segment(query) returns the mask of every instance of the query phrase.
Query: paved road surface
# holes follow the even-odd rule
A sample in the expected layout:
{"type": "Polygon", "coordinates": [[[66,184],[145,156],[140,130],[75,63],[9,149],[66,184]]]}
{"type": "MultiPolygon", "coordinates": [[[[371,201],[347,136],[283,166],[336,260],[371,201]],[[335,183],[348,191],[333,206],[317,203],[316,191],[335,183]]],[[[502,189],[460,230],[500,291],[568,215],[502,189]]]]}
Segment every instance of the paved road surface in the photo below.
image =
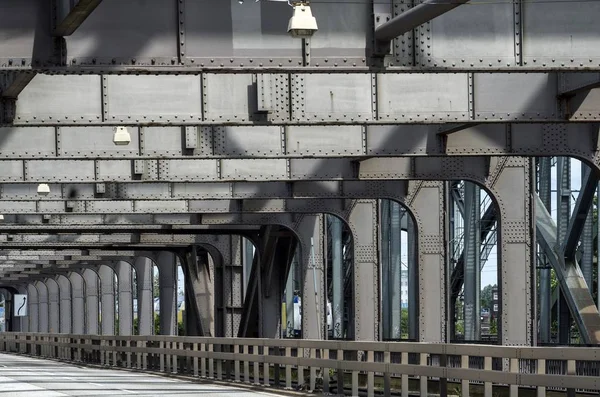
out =
{"type": "Polygon", "coordinates": [[[127,371],[81,367],[58,362],[4,354],[0,354],[0,397],[49,397],[72,396],[193,396],[210,397],[214,396],[225,397],[233,396],[248,397],[256,396],[261,397],[276,396],[276,394],[263,393],[225,386],[220,386],[163,377],[156,375],[137,373],[127,371]]]}

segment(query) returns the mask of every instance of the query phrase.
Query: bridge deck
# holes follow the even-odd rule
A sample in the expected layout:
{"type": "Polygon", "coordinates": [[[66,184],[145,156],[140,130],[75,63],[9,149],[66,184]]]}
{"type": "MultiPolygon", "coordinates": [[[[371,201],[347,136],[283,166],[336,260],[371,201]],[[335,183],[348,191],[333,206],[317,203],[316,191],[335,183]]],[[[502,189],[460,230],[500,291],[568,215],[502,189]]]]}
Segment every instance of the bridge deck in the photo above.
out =
{"type": "Polygon", "coordinates": [[[252,391],[226,386],[221,386],[162,377],[155,375],[116,370],[90,368],[67,364],[59,362],[5,354],[0,354],[0,396],[5,397],[22,397],[97,396],[101,395],[112,396],[118,395],[123,396],[201,396],[205,397],[226,395],[243,397],[260,396],[266,397],[276,395],[252,391]]]}

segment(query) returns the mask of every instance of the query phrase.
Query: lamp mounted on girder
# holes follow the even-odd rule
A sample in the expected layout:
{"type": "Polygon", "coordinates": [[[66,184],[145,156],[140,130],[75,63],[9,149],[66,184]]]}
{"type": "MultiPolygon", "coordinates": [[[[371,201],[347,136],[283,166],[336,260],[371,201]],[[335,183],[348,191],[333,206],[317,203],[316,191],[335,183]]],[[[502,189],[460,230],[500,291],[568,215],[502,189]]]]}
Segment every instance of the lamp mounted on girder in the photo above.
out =
{"type": "MultiPolygon", "coordinates": [[[[316,18],[313,15],[308,0],[267,0],[270,1],[286,1],[293,9],[293,14],[288,23],[288,28],[287,32],[293,37],[298,38],[311,38],[318,29],[316,18]]],[[[245,0],[238,0],[238,4],[243,4],[245,0]]],[[[256,3],[261,0],[255,0],[256,3]]]]}
{"type": "Polygon", "coordinates": [[[50,189],[49,185],[44,183],[40,183],[37,188],[37,194],[41,196],[46,196],[50,193],[50,189]]]}
{"type": "Polygon", "coordinates": [[[119,126],[114,129],[116,130],[115,131],[113,137],[113,141],[115,145],[128,145],[131,141],[131,136],[127,128],[123,126],[119,126]]]}

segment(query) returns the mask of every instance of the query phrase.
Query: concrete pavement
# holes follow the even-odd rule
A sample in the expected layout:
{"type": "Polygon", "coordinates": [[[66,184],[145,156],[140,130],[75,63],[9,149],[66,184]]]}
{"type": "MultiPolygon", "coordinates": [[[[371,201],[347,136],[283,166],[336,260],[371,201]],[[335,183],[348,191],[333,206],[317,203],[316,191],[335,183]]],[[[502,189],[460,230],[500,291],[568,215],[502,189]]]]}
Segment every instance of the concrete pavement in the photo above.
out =
{"type": "Polygon", "coordinates": [[[261,397],[277,396],[277,394],[264,393],[227,386],[214,385],[164,377],[157,375],[126,371],[84,367],[53,361],[6,354],[0,354],[0,397],[51,397],[74,396],[200,396],[205,397],[220,396],[261,397]]]}

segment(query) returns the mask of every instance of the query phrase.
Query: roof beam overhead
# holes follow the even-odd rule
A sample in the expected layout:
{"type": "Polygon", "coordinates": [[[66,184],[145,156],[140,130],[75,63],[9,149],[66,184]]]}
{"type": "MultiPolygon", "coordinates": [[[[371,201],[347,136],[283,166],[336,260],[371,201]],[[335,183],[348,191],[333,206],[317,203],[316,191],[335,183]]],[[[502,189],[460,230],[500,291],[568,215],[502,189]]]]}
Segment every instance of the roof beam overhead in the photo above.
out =
{"type": "Polygon", "coordinates": [[[3,99],[9,99],[16,100],[25,87],[31,82],[34,77],[35,77],[36,73],[32,72],[4,72],[0,77],[0,94],[3,99]]]}
{"type": "Polygon", "coordinates": [[[379,26],[375,30],[375,38],[380,48],[379,55],[384,55],[389,49],[389,44],[391,40],[405,33],[414,29],[419,26],[469,1],[470,0],[456,0],[452,1],[442,0],[425,0],[424,2],[397,16],[385,23],[379,26]]]}
{"type": "Polygon", "coordinates": [[[97,7],[101,2],[103,0],[55,0],[57,8],[57,21],[53,33],[54,36],[68,36],[74,33],[77,29],[97,7]]]}

